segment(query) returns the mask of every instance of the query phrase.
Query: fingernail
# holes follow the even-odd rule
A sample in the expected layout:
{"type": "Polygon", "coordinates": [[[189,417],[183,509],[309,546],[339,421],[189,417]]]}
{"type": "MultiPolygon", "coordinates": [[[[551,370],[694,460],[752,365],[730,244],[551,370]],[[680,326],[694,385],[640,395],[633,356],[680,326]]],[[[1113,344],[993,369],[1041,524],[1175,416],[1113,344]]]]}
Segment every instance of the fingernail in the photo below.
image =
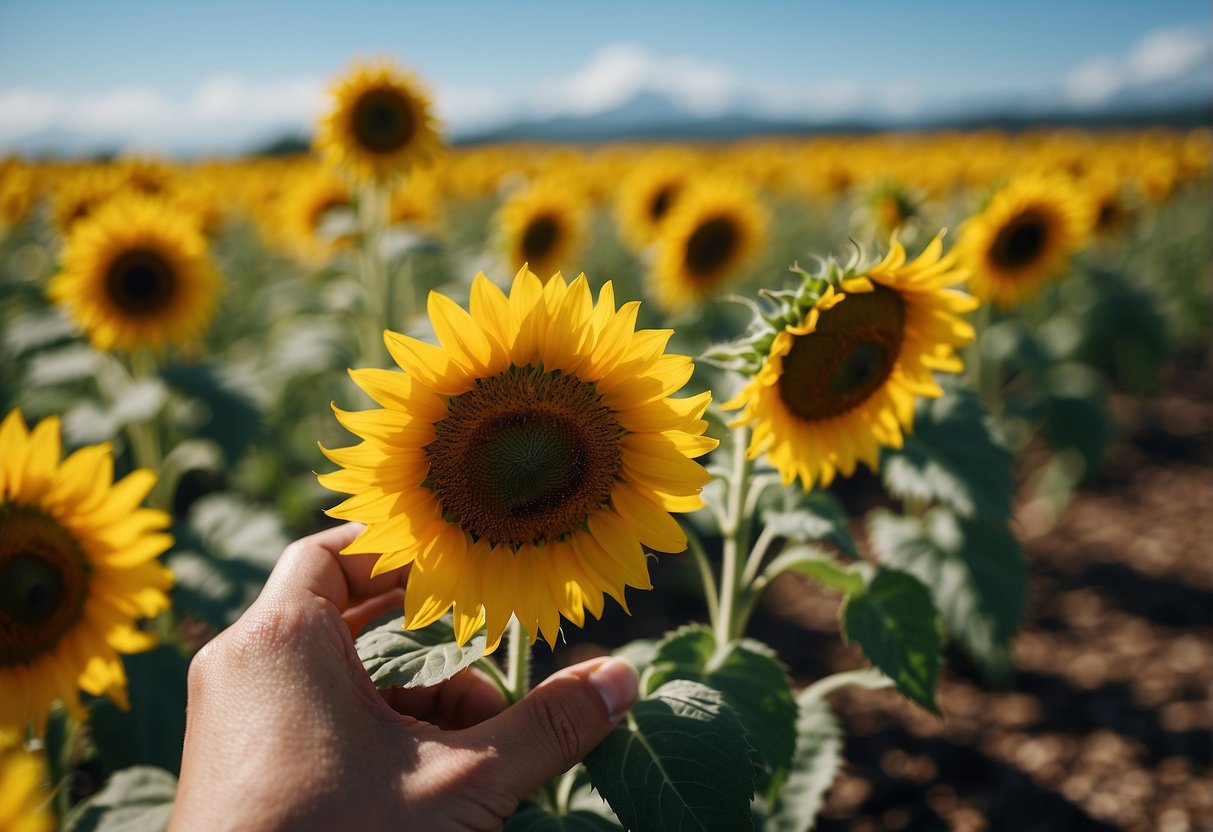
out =
{"type": "Polygon", "coordinates": [[[626,660],[619,658],[610,658],[593,671],[588,678],[598,692],[604,703],[613,722],[631,707],[638,694],[638,678],[635,670],[626,660]]]}

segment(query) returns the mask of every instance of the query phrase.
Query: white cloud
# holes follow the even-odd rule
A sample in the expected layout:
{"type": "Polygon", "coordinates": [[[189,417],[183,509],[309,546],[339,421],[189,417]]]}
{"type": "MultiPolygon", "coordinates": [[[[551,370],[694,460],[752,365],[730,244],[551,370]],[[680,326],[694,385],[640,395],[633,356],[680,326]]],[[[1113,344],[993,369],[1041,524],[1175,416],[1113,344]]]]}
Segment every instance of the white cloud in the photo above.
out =
{"type": "Polygon", "coordinates": [[[1187,80],[1201,73],[1208,74],[1213,56],[1213,47],[1207,32],[1195,25],[1153,30],[1140,38],[1123,57],[1099,56],[1079,65],[1064,79],[1065,96],[1074,104],[1092,106],[1104,103],[1122,91],[1146,88],[1154,85],[1187,80]]]}
{"type": "Polygon", "coordinates": [[[588,115],[608,110],[646,92],[663,95],[693,114],[710,115],[724,112],[734,103],[742,87],[732,72],[690,56],[661,57],[642,45],[633,43],[615,43],[604,47],[594,53],[583,67],[565,78],[543,84],[531,99],[534,110],[541,115],[569,114],[588,115]]]}
{"type": "Polygon", "coordinates": [[[93,140],[99,145],[127,150],[189,150],[240,149],[277,132],[308,129],[325,103],[323,79],[300,76],[257,84],[235,75],[218,75],[205,78],[189,95],[176,99],[150,87],[118,88],[90,94],[61,94],[29,89],[0,90],[0,143],[13,144],[35,136],[61,133],[74,141],[93,140]]]}

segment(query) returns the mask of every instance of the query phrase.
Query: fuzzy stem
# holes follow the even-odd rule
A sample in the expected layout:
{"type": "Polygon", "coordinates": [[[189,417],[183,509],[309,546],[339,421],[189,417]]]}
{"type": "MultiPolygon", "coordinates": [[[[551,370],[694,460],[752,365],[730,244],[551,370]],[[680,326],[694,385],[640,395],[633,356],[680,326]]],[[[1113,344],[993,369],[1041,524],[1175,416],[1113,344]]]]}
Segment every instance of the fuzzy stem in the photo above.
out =
{"type": "Polygon", "coordinates": [[[529,690],[531,647],[528,636],[516,616],[511,618],[509,629],[509,639],[506,676],[509,700],[511,704],[523,698],[529,690]]]}
{"type": "Polygon", "coordinates": [[[740,596],[746,591],[742,585],[742,571],[745,560],[742,550],[749,545],[749,520],[744,511],[752,464],[747,454],[749,439],[749,427],[741,426],[733,429],[733,463],[729,480],[725,522],[722,528],[723,544],[719,613],[715,627],[717,645],[719,649],[732,642],[744,625],[740,615],[740,596]]]}

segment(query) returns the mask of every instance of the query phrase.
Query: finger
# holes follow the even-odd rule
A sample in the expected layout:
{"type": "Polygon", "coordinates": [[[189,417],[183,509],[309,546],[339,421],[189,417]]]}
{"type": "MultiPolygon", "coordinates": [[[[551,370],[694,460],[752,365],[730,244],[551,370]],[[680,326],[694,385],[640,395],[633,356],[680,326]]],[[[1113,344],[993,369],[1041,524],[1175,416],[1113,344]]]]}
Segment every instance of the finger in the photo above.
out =
{"type": "Polygon", "coordinates": [[[342,616],[350,630],[351,636],[355,638],[373,621],[389,613],[402,610],[403,606],[404,591],[399,588],[394,588],[381,595],[363,602],[346,610],[342,616]]]}
{"type": "Polygon", "coordinates": [[[408,570],[393,570],[372,578],[370,573],[378,555],[343,555],[339,553],[365,528],[362,524],[348,523],[306,537],[293,543],[284,550],[266,584],[261,597],[311,595],[328,600],[342,612],[367,600],[404,586],[408,570]]]}
{"type": "Polygon", "coordinates": [[[627,662],[616,658],[591,660],[560,671],[547,679],[516,704],[495,717],[468,730],[465,734],[471,742],[496,751],[491,765],[496,769],[492,774],[519,799],[572,767],[602,741],[635,700],[638,686],[636,672],[627,662]]]}
{"type": "Polygon", "coordinates": [[[505,700],[501,692],[483,672],[476,668],[468,668],[439,685],[422,688],[395,688],[382,692],[385,700],[397,713],[426,721],[445,729],[460,729],[470,727],[499,714],[505,707],[505,700]]]}

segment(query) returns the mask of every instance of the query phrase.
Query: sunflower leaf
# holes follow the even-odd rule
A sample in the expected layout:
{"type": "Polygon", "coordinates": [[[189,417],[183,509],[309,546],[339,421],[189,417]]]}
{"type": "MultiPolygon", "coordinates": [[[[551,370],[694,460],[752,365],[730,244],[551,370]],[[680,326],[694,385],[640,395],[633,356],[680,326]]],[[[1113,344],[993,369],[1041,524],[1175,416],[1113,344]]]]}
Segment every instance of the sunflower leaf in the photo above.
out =
{"type": "Polygon", "coordinates": [[[843,634],[848,641],[858,643],[869,660],[893,680],[902,693],[931,712],[938,713],[935,697],[942,646],[942,626],[928,589],[916,578],[907,573],[885,568],[875,569],[862,594],[847,597],[842,612],[843,634]]]}
{"type": "Polygon", "coordinates": [[[827,791],[834,782],[842,761],[842,734],[828,702],[816,696],[807,695],[807,690],[797,697],[798,714],[795,731],[796,748],[790,772],[777,793],[765,828],[774,832],[809,832],[813,827],[827,791]]]}
{"type": "Polygon", "coordinates": [[[457,645],[450,615],[420,630],[403,630],[403,617],[398,617],[359,636],[355,645],[359,656],[377,688],[382,689],[397,687],[409,688],[435,686],[475,663],[485,653],[486,637],[482,631],[462,646],[457,645]]]}
{"type": "Polygon", "coordinates": [[[1018,542],[1003,525],[961,519],[939,507],[920,518],[902,517],[884,511],[871,513],[868,526],[874,550],[882,562],[913,575],[929,587],[948,634],[990,674],[998,679],[1010,669],[1010,644],[1024,617],[1027,589],[1027,566],[1018,542]]]}
{"type": "Polygon", "coordinates": [[[263,435],[264,428],[261,410],[250,382],[237,378],[230,368],[201,363],[185,365],[173,365],[163,368],[162,379],[172,388],[193,400],[196,421],[192,428],[193,436],[212,440],[222,448],[227,459],[233,462],[240,461],[246,450],[263,435]]]}
{"type": "Polygon", "coordinates": [[[739,718],[771,778],[778,779],[791,763],[794,746],[793,726],[796,715],[796,706],[785,669],[770,648],[758,641],[746,640],[733,643],[724,652],[718,651],[715,637],[711,631],[701,626],[689,626],[677,630],[661,643],[646,678],[646,686],[651,690],[677,678],[700,682],[720,692],[739,718]]]}
{"type": "Polygon", "coordinates": [[[848,516],[835,496],[823,491],[813,491],[806,494],[798,494],[790,489],[778,489],[785,505],[780,508],[773,507],[763,512],[763,523],[772,533],[795,542],[825,541],[832,544],[848,556],[857,557],[857,551],[849,526],[848,516]]]}
{"type": "Polygon", "coordinates": [[[122,662],[128,684],[129,709],[121,709],[107,698],[89,699],[90,729],[101,761],[109,772],[134,766],[154,766],[174,774],[180,770],[181,742],[184,735],[189,660],[171,646],[161,645],[147,652],[123,655],[122,662]]]}
{"type": "Polygon", "coordinates": [[[962,516],[1006,519],[1011,513],[1013,455],[998,441],[980,402],[974,393],[954,387],[941,398],[920,400],[915,417],[914,434],[906,436],[902,449],[883,449],[880,468],[885,486],[895,496],[946,505],[962,516]]]}
{"type": "Polygon", "coordinates": [[[794,572],[809,578],[825,588],[848,596],[862,593],[864,586],[862,571],[855,566],[847,566],[839,563],[828,553],[812,545],[805,544],[790,547],[781,552],[767,567],[764,573],[769,579],[785,571],[794,572]]]}
{"type": "Polygon", "coordinates": [[[559,817],[538,806],[528,806],[510,817],[504,822],[503,832],[619,832],[621,826],[598,814],[583,810],[573,810],[559,817]]]}
{"type": "Polygon", "coordinates": [[[636,832],[662,832],[673,829],[689,832],[726,832],[752,828],[751,801],[755,790],[746,730],[721,693],[696,682],[679,679],[668,683],[634,705],[629,715],[585,760],[593,787],[605,798],[626,829],[636,832]]]}
{"type": "Polygon", "coordinates": [[[177,778],[165,770],[152,766],[136,766],[116,772],[101,791],[91,796],[74,808],[65,820],[64,829],[68,832],[155,832],[167,829],[177,789],[177,778]]]}

